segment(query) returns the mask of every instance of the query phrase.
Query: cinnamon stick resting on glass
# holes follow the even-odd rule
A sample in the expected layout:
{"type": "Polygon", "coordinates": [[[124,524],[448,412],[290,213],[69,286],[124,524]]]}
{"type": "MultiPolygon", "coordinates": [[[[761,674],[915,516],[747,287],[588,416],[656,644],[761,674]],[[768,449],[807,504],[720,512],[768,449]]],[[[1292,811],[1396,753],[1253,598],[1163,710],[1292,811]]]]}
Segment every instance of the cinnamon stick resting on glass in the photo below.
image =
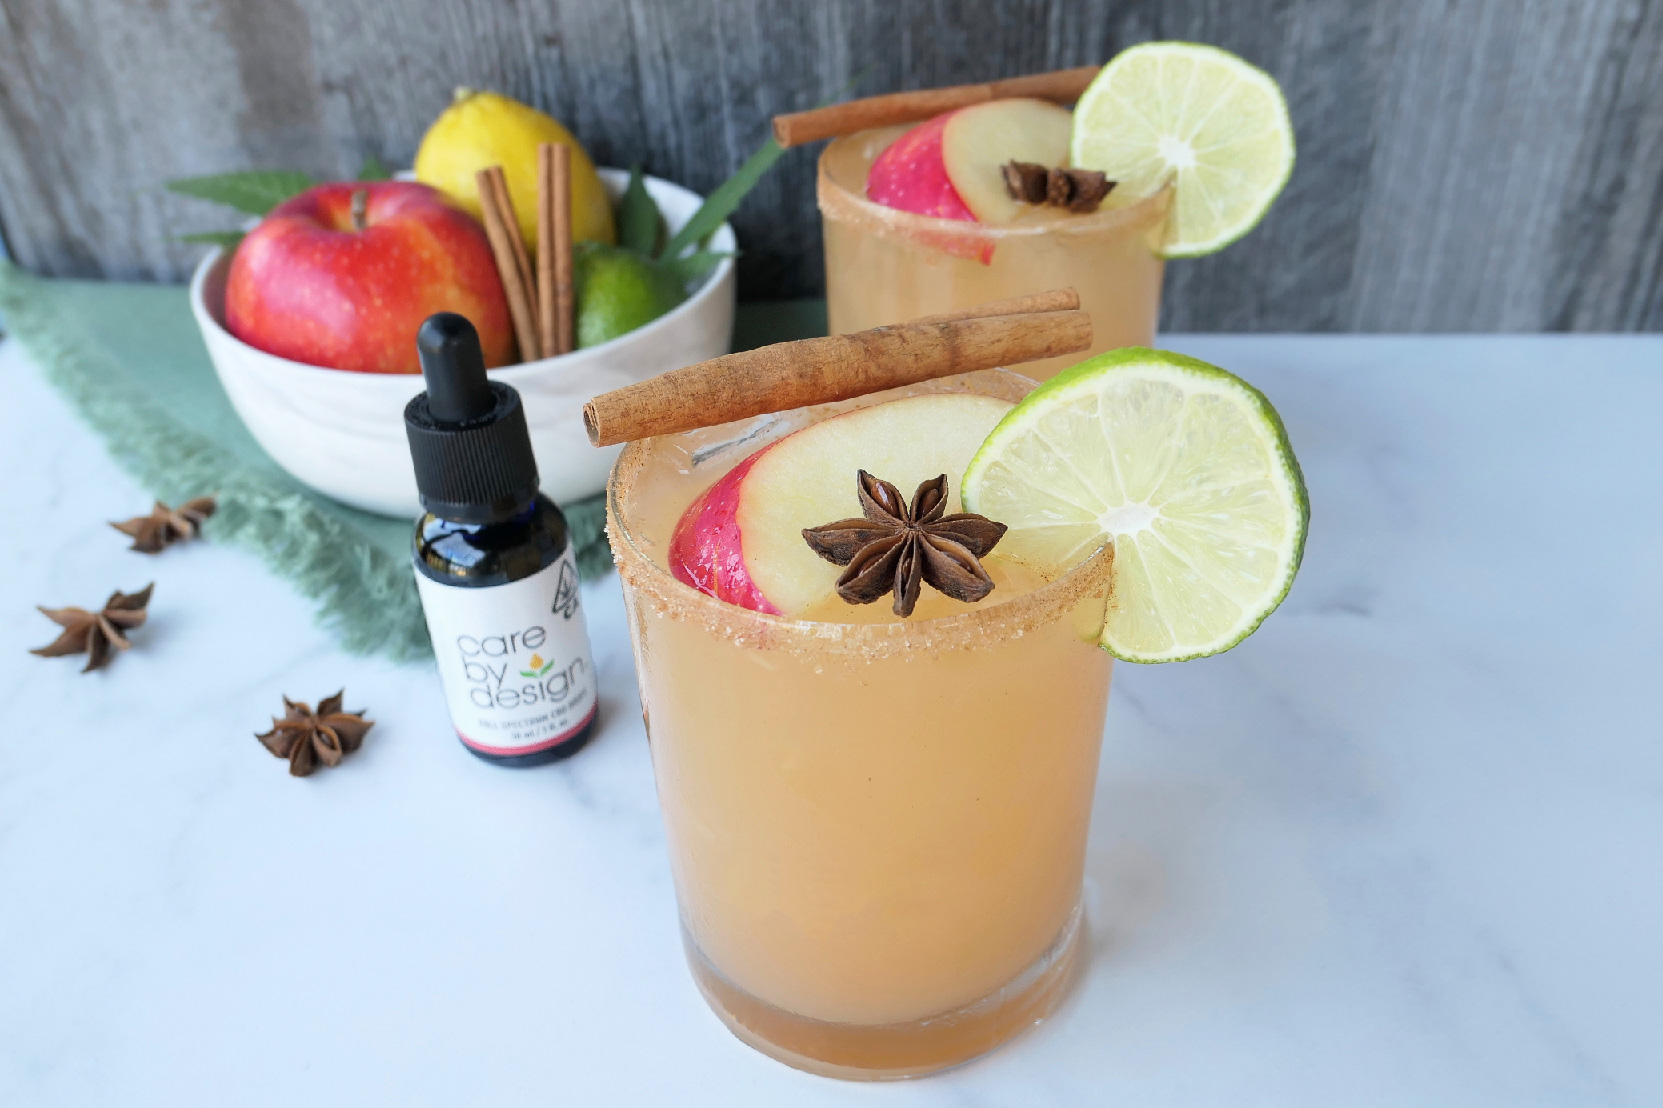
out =
{"type": "Polygon", "coordinates": [[[713,426],[742,418],[841,400],[940,377],[1055,357],[1088,349],[1091,343],[1090,315],[1078,309],[1078,294],[1069,289],[983,305],[977,308],[863,332],[783,343],[712,359],[595,397],[584,406],[585,425],[592,445],[601,446],[713,426]]]}
{"type": "Polygon", "coordinates": [[[1074,104],[1101,70],[1101,66],[1087,66],[984,83],[896,93],[866,98],[806,111],[779,115],[773,119],[774,137],[781,147],[790,147],[872,128],[924,121],[941,113],[997,99],[1025,97],[1047,100],[1062,104],[1074,104]]]}

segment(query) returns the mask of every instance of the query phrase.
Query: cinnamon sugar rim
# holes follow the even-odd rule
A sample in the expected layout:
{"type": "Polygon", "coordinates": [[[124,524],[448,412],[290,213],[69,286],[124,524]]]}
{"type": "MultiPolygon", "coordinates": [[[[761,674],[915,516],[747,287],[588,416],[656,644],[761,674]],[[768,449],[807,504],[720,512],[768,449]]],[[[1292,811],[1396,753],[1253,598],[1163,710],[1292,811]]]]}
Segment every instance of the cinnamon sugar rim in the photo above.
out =
{"type": "Polygon", "coordinates": [[[658,617],[698,622],[712,635],[760,648],[878,659],[916,652],[985,648],[998,645],[1066,618],[1083,599],[1101,593],[1106,606],[1111,583],[1113,549],[1108,541],[1083,563],[1036,589],[1001,602],[972,607],[964,612],[930,619],[874,624],[819,622],[758,612],[727,603],[684,584],[637,546],[633,535],[621,522],[620,497],[629,497],[650,460],[651,439],[631,442],[616,460],[607,492],[607,532],[620,579],[658,617]]]}
{"type": "Polygon", "coordinates": [[[827,200],[863,217],[882,221],[900,229],[951,233],[959,237],[996,239],[1039,235],[1103,233],[1125,224],[1135,224],[1165,213],[1174,195],[1174,182],[1169,179],[1157,191],[1122,207],[1101,207],[1093,213],[1071,214],[1068,218],[1044,223],[992,224],[928,216],[882,205],[849,188],[828,172],[828,160],[840,144],[857,142],[873,132],[863,131],[833,139],[822,152],[817,166],[817,197],[822,214],[827,214],[827,200]]]}

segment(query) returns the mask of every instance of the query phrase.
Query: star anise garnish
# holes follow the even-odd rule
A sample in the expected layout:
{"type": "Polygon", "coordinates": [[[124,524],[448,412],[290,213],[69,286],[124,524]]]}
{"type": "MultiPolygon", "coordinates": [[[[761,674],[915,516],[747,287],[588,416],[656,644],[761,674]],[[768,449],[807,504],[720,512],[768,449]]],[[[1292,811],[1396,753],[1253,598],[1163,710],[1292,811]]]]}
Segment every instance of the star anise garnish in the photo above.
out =
{"type": "Polygon", "coordinates": [[[1065,208],[1073,212],[1083,214],[1095,211],[1117,182],[1109,181],[1103,172],[1065,168],[1048,168],[1039,164],[1012,160],[1001,167],[1008,194],[1014,199],[1025,202],[1065,208]]]}
{"type": "Polygon", "coordinates": [[[154,555],[177,541],[198,536],[204,521],[213,514],[216,508],[216,499],[211,496],[193,498],[175,509],[158,500],[149,515],[136,517],[122,522],[111,522],[112,527],[133,538],[132,550],[154,555]]]}
{"type": "Polygon", "coordinates": [[[86,653],[89,659],[82,673],[106,667],[117,651],[126,649],[131,645],[124,633],[144,624],[146,617],[146,607],[153,591],[153,584],[134,594],[114,592],[99,611],[93,612],[77,607],[53,609],[39,607],[42,613],[65,629],[53,643],[29,651],[44,658],[86,653]]]}
{"type": "Polygon", "coordinates": [[[1005,525],[971,513],[945,514],[948,491],[946,474],[920,483],[909,506],[895,486],[860,469],[856,487],[864,518],[852,518],[802,530],[808,545],[823,558],[847,569],[836,581],[837,594],[850,604],[867,604],[893,592],[893,613],[902,618],[912,615],[924,581],[953,599],[971,603],[985,598],[995,585],[978,560],[994,548],[1006,531],[1005,525]]]}
{"type": "Polygon", "coordinates": [[[288,759],[291,775],[299,777],[310,775],[320,763],[328,768],[338,765],[346,754],[357,751],[374,722],[362,718],[362,711],[350,712],[342,710],[344,690],[320,701],[315,714],[308,703],[290,701],[285,695],[286,716],[273,719],[272,730],[256,736],[274,756],[288,759]]]}

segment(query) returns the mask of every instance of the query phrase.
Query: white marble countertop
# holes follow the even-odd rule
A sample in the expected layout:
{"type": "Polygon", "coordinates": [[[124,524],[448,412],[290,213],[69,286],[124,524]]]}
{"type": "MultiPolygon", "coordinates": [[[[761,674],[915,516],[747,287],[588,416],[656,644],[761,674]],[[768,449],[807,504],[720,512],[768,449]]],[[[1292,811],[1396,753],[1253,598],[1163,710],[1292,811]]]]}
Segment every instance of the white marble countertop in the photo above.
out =
{"type": "Polygon", "coordinates": [[[894,1086],[848,1085],[795,1072],[739,1045],[708,1012],[686,973],[615,578],[586,589],[603,697],[603,730],[572,763],[531,771],[498,770],[468,756],[449,732],[432,668],[346,657],[313,624],[308,603],[241,551],[199,542],[147,560],[105,526],[149,504],[15,346],[0,343],[0,460],[10,502],[0,609],[0,1098],[2,1105],[1007,1105],[1652,1105],[1663,1103],[1663,751],[1656,694],[1663,657],[1663,337],[1170,337],[1165,344],[1229,366],[1262,387],[1283,412],[1309,481],[1314,516],[1303,574],[1283,608],[1241,649],[1205,662],[1117,671],[1087,863],[1093,956],[1081,985],[1055,1018],[995,1055],[950,1074],[894,1086]],[[337,770],[297,781],[254,740],[287,694],[312,701],[342,686],[377,722],[363,749],[337,770]],[[157,595],[136,647],[101,675],[24,653],[55,633],[32,605],[91,604],[154,579],[157,595]]]}

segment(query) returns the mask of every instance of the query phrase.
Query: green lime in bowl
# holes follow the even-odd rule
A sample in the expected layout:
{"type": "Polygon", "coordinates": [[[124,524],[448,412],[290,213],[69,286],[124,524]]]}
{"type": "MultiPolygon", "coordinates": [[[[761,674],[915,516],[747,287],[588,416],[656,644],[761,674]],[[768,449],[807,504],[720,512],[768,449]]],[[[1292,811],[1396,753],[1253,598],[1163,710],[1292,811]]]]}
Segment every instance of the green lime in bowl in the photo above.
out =
{"type": "Polygon", "coordinates": [[[576,344],[579,349],[600,345],[651,322],[677,306],[687,297],[684,285],[672,271],[656,265],[632,251],[595,243],[582,243],[574,256],[576,344]]]}

